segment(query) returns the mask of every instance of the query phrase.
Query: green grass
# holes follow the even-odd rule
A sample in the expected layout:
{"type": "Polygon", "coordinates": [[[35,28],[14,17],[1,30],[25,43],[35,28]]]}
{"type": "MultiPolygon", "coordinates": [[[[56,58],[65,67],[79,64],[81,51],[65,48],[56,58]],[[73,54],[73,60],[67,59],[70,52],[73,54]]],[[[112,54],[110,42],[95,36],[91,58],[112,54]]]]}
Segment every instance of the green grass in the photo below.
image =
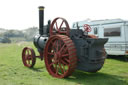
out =
{"type": "Polygon", "coordinates": [[[37,52],[32,43],[16,43],[14,44],[0,44],[0,85],[128,85],[128,62],[123,61],[115,59],[107,59],[105,63],[103,68],[98,72],[96,73],[92,73],[84,72],[76,70],[70,77],[62,79],[58,79],[51,76],[50,76],[45,67],[44,61],[42,61],[38,59],[37,60],[36,64],[33,69],[30,69],[26,67],[22,64],[21,54],[22,50],[25,46],[29,46],[35,49],[37,55],[37,52]]]}

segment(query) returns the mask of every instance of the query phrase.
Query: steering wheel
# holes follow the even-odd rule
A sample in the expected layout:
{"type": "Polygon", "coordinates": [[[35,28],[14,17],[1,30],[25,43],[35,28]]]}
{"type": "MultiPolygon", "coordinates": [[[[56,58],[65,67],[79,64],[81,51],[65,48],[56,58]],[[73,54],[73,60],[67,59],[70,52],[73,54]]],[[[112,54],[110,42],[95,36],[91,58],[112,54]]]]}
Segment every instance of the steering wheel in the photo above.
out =
{"type": "Polygon", "coordinates": [[[91,32],[92,29],[91,29],[90,25],[86,24],[84,24],[84,31],[89,32],[91,32]]]}

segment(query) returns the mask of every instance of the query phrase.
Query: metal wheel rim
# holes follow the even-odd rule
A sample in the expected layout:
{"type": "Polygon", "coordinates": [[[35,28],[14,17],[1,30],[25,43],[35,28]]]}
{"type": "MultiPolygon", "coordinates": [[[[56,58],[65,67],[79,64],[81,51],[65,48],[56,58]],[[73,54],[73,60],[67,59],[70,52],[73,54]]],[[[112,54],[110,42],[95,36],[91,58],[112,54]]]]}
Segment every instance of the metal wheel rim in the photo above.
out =
{"type": "Polygon", "coordinates": [[[25,47],[22,52],[22,59],[24,66],[29,67],[33,67],[35,63],[36,59],[35,58],[35,53],[33,49],[28,47],[25,47]]]}
{"type": "Polygon", "coordinates": [[[61,34],[69,36],[69,34],[70,28],[68,23],[66,19],[59,17],[58,17],[54,19],[50,26],[50,36],[58,34],[61,34]],[[66,26],[66,30],[65,31],[61,31],[62,28],[61,28],[64,23],[66,26]],[[58,20],[62,20],[62,21],[60,25],[59,27],[57,22],[58,20]],[[56,33],[54,33],[54,30],[56,30],[56,33]],[[55,25],[55,26],[54,27],[54,25],[55,25]]]}
{"type": "Polygon", "coordinates": [[[75,68],[77,63],[76,50],[72,41],[73,40],[70,40],[67,36],[63,35],[54,35],[56,36],[52,36],[48,41],[46,45],[44,53],[45,59],[44,58],[46,66],[46,67],[50,75],[51,75],[58,78],[62,78],[67,77],[71,75],[75,68]],[[55,39],[62,40],[65,45],[61,46],[60,46],[61,48],[59,49],[59,46],[55,48],[56,50],[52,49],[54,48],[52,46],[51,48],[49,47],[53,45],[54,47],[53,43],[55,44],[54,40],[55,41],[57,42],[57,40],[55,39]],[[64,46],[65,46],[67,52],[64,52],[64,55],[62,52],[61,54],[57,53],[58,51],[56,52],[57,48],[59,51],[63,51],[61,50],[65,51],[64,46]],[[67,69],[63,66],[66,66],[67,65],[67,69]],[[70,44],[67,44],[67,40],[68,40],[68,43],[70,44]],[[69,60],[67,60],[66,59],[67,58],[69,60]],[[58,66],[58,67],[56,66],[57,64],[58,66]],[[66,62],[68,63],[63,63],[66,62]],[[64,56],[64,57],[63,57],[61,56],[64,56]],[[65,58],[65,59],[64,60],[64,58],[65,57],[65,58]],[[55,67],[54,65],[55,63],[55,67]],[[67,45],[67,48],[66,46],[67,45]],[[54,52],[51,52],[52,51],[54,52]]]}

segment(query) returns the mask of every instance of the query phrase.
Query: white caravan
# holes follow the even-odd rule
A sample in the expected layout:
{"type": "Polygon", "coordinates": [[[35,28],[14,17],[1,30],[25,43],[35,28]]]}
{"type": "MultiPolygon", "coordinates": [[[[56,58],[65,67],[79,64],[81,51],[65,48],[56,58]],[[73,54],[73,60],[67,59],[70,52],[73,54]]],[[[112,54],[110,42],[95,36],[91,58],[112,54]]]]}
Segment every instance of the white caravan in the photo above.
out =
{"type": "Polygon", "coordinates": [[[77,28],[77,24],[78,22],[78,27],[79,25],[80,29],[84,29],[84,24],[87,24],[91,26],[92,30],[92,31],[87,34],[93,34],[100,38],[109,38],[109,39],[106,45],[105,46],[106,52],[107,50],[108,55],[128,55],[128,21],[127,21],[120,19],[107,19],[105,20],[98,20],[90,21],[88,20],[84,21],[74,22],[72,28],[77,28]]]}

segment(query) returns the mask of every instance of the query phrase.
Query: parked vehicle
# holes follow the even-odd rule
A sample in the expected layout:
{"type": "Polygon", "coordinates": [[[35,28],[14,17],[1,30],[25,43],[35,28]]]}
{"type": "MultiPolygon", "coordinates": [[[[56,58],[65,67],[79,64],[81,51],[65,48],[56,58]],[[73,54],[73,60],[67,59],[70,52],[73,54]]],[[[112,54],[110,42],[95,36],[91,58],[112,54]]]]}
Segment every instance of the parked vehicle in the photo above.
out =
{"type": "Polygon", "coordinates": [[[109,42],[108,40],[107,44],[105,44],[105,48],[109,56],[110,55],[128,55],[128,21],[127,21],[120,19],[108,19],[104,20],[98,20],[90,21],[88,20],[84,21],[74,22],[72,28],[77,28],[77,22],[80,29],[83,29],[85,24],[86,24],[90,25],[92,29],[91,32],[87,33],[89,34],[93,34],[98,37],[101,38],[109,38],[109,42]]]}

